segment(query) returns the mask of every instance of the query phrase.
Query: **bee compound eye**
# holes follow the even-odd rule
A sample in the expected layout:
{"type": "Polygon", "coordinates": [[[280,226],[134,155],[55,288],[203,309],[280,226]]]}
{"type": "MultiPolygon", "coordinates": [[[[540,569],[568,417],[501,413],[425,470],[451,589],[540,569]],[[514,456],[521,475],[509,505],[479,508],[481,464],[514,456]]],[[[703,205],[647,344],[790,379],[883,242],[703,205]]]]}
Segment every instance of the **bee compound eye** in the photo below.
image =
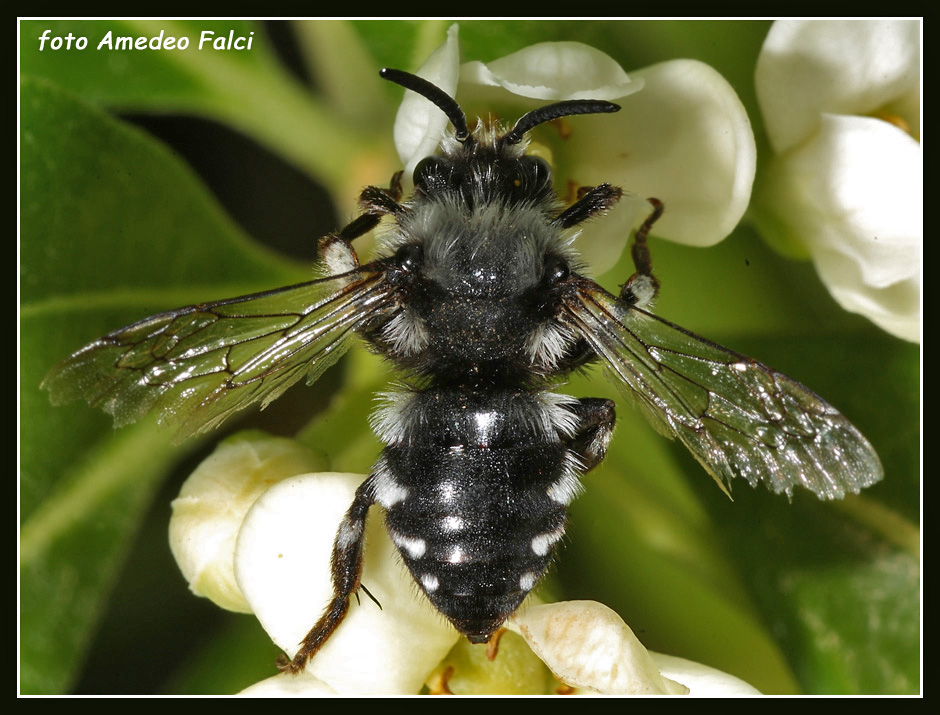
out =
{"type": "Polygon", "coordinates": [[[416,166],[413,173],[413,182],[416,187],[427,189],[433,187],[446,178],[449,173],[451,162],[444,158],[439,156],[428,156],[421,160],[416,166]]]}
{"type": "Polygon", "coordinates": [[[523,158],[523,166],[527,183],[532,187],[540,189],[545,188],[550,188],[552,184],[552,171],[548,162],[540,156],[529,155],[523,158]]]}

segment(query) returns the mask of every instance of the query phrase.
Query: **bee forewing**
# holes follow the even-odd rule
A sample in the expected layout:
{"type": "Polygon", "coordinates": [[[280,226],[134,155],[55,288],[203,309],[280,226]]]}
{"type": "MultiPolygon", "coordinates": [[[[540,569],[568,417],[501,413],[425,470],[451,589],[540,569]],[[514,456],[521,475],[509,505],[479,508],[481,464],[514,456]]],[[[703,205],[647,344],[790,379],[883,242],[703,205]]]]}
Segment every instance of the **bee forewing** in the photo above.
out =
{"type": "Polygon", "coordinates": [[[575,299],[565,304],[564,319],[602,359],[627,394],[661,433],[678,438],[726,491],[733,477],[743,477],[753,486],[761,482],[775,492],[791,495],[795,486],[802,486],[823,498],[832,499],[857,492],[883,478],[883,469],[876,453],[866,439],[841,413],[803,385],[760,363],[708,341],[639,308],[627,306],[595,284],[585,283],[575,299]]]}
{"type": "Polygon", "coordinates": [[[68,357],[48,374],[42,384],[56,404],[80,398],[113,414],[116,426],[133,422],[157,406],[160,422],[177,425],[176,440],[214,428],[230,414],[254,403],[268,404],[304,375],[312,382],[347,350],[356,327],[388,306],[390,291],[380,273],[362,270],[352,275],[333,277],[248,296],[191,306],[147,318],[96,340],[68,357]]]}

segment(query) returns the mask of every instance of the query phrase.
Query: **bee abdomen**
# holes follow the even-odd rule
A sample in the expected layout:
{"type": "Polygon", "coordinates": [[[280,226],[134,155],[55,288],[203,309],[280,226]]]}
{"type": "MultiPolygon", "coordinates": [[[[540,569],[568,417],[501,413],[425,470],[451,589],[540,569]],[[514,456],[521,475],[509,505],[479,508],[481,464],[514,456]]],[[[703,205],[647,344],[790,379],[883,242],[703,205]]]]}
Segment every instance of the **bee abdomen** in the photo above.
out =
{"type": "Polygon", "coordinates": [[[519,606],[543,575],[564,532],[567,505],[578,489],[577,459],[572,457],[568,441],[576,419],[571,398],[522,389],[465,389],[458,387],[432,387],[420,392],[387,395],[388,403],[376,416],[375,425],[387,445],[374,470],[376,501],[386,509],[386,523],[392,539],[413,576],[433,605],[473,642],[485,642],[519,606]]]}
{"type": "Polygon", "coordinates": [[[385,481],[396,484],[399,500],[386,506],[386,523],[392,539],[413,576],[434,606],[474,643],[485,642],[520,605],[548,568],[556,544],[563,537],[566,518],[565,505],[552,498],[550,489],[566,466],[562,444],[466,449],[459,452],[414,448],[388,447],[382,457],[385,481]],[[534,461],[532,451],[539,451],[540,459],[534,461]]]}

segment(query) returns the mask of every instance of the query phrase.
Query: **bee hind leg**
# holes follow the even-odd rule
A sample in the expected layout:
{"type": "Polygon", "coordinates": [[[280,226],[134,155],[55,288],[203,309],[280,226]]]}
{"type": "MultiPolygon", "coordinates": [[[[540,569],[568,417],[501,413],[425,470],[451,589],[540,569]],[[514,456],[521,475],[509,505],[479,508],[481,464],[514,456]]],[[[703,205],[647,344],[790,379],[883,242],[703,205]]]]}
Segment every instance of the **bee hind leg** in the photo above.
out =
{"type": "Polygon", "coordinates": [[[347,614],[351,597],[360,589],[364,544],[364,531],[368,510],[375,501],[373,480],[370,476],[357,490],[354,500],[339,526],[333,548],[331,564],[333,596],[327,609],[303,640],[297,653],[289,662],[278,663],[281,670],[296,673],[303,671],[307,663],[318,651],[335,631],[347,614]]]}
{"type": "Polygon", "coordinates": [[[616,418],[614,401],[602,398],[582,398],[576,405],[568,407],[579,419],[575,432],[566,442],[569,449],[579,456],[586,472],[594,468],[604,457],[612,435],[616,418]]]}

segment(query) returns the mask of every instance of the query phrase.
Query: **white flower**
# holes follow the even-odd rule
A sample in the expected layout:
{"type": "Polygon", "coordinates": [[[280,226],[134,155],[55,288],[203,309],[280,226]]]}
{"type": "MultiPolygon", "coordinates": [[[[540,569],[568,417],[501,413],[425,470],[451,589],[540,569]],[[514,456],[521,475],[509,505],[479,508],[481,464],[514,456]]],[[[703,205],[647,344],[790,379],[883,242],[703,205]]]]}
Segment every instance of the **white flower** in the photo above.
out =
{"type": "Polygon", "coordinates": [[[754,218],[767,235],[786,250],[808,252],[832,295],[847,310],[863,314],[888,332],[909,340],[919,340],[923,220],[922,153],[918,140],[920,128],[920,24],[915,21],[790,21],[774,23],[761,51],[756,70],[757,91],[770,141],[776,155],[761,178],[754,218]]]}
{"type": "Polygon", "coordinates": [[[172,504],[172,514],[169,531],[171,549],[192,591],[199,596],[207,597],[222,608],[250,614],[251,610],[236,582],[233,558],[235,542],[245,516],[257,498],[276,482],[287,477],[316,469],[319,465],[315,455],[295,440],[274,438],[259,432],[242,432],[223,441],[189,478],[172,504]]]}
{"type": "MultiPolygon", "coordinates": [[[[747,114],[731,86],[709,66],[689,59],[666,62],[627,75],[609,56],[589,46],[571,42],[537,44],[490,63],[469,62],[460,67],[455,25],[444,43],[417,72],[457,99],[472,121],[474,108],[489,112],[504,107],[511,118],[548,102],[585,98],[616,101],[623,106],[619,114],[570,119],[571,135],[550,145],[557,175],[587,187],[606,182],[623,188],[628,194],[604,219],[586,225],[576,245],[596,274],[610,268],[620,255],[632,229],[651,211],[645,199],[653,196],[664,202],[667,211],[655,227],[655,235],[689,245],[710,246],[725,238],[739,222],[749,202],[756,161],[755,143],[747,114]]],[[[420,159],[435,152],[448,123],[443,113],[429,102],[407,91],[396,121],[395,140],[408,177],[420,159]]]]}
{"type": "Polygon", "coordinates": [[[573,601],[534,606],[523,610],[512,619],[511,625],[521,633],[534,651],[561,681],[584,691],[615,695],[671,695],[720,696],[758,695],[759,691],[735,677],[692,661],[647,651],[629,628],[616,613],[602,604],[590,601],[573,601]]]}
{"type": "MultiPolygon", "coordinates": [[[[196,471],[184,487],[178,504],[216,502],[218,493],[241,493],[246,485],[270,484],[245,510],[245,501],[237,500],[235,511],[240,522],[232,535],[233,515],[221,509],[204,509],[198,520],[175,505],[171,529],[177,540],[191,544],[205,538],[213,558],[197,574],[202,589],[248,605],[277,645],[291,657],[332,596],[329,560],[337,528],[363,476],[331,473],[285,475],[285,456],[304,453],[304,448],[285,440],[254,435],[225,441],[196,471]],[[232,593],[230,574],[233,562],[236,586],[232,593]]],[[[437,613],[415,586],[387,534],[377,512],[369,520],[362,582],[382,607],[363,594],[359,603],[353,601],[347,618],[300,675],[278,674],[243,691],[255,696],[416,694],[461,636],[437,613]]],[[[691,693],[696,694],[736,694],[757,693],[735,678],[694,663],[648,653],[625,624],[610,609],[591,601],[524,606],[509,625],[524,637],[532,649],[560,680],[581,692],[615,694],[691,693]]]]}
{"type": "MultiPolygon", "coordinates": [[[[306,634],[321,615],[332,596],[330,557],[337,528],[364,476],[359,475],[324,473],[295,476],[270,488],[249,512],[240,533],[235,554],[236,575],[246,599],[274,642],[292,658],[306,634]]],[[[324,685],[341,694],[417,694],[427,675],[457,641],[458,633],[421,597],[385,531],[381,516],[376,508],[368,521],[362,583],[381,605],[381,609],[364,593],[360,594],[361,604],[354,601],[342,625],[308,664],[302,680],[324,685]]],[[[265,695],[275,694],[281,686],[290,694],[298,688],[295,675],[282,674],[264,682],[265,695]]]]}

